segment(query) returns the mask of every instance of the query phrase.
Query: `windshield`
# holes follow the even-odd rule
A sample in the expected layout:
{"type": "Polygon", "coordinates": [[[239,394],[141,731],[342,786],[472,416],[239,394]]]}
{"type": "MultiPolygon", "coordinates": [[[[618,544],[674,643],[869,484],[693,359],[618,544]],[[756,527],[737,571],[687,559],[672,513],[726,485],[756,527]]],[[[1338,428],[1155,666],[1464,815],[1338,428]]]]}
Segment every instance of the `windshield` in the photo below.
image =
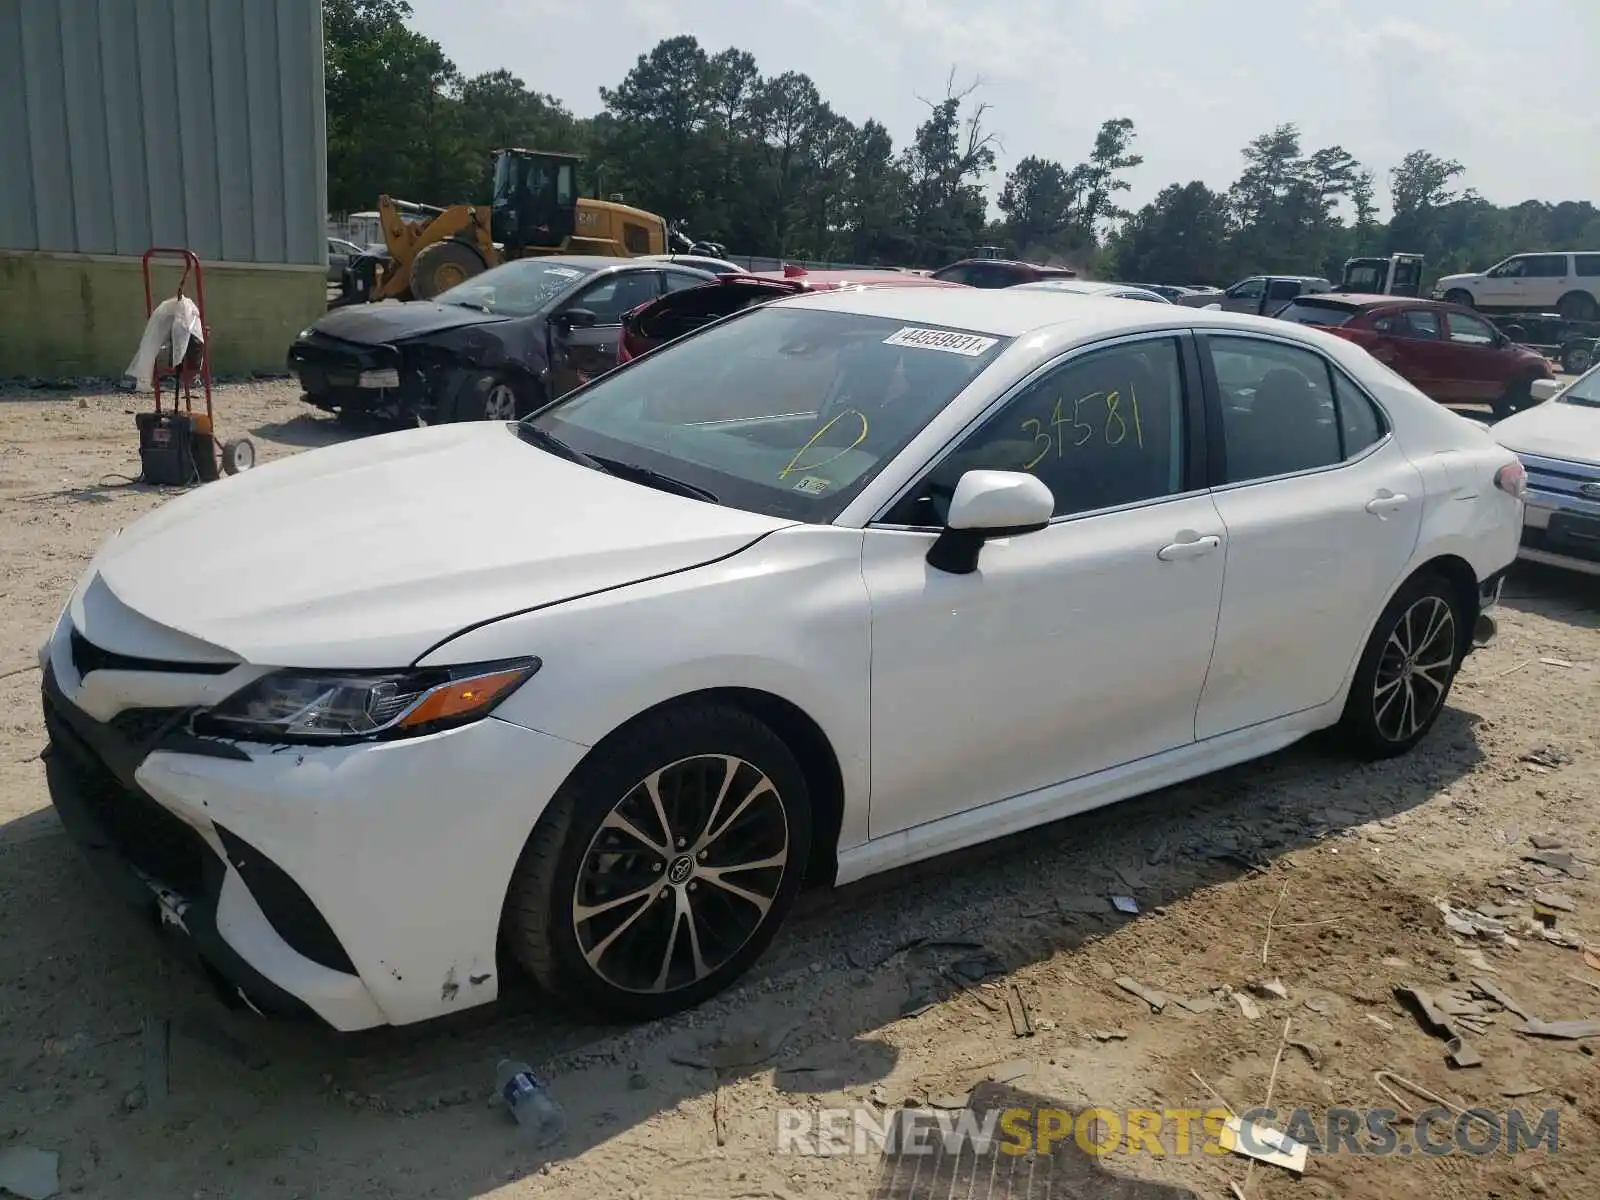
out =
{"type": "Polygon", "coordinates": [[[1600,367],[1592,369],[1564,390],[1557,398],[1557,402],[1600,409],[1600,367]]]}
{"type": "Polygon", "coordinates": [[[561,260],[529,258],[517,260],[486,271],[438,294],[437,303],[462,306],[508,316],[519,317],[532,315],[558,294],[580,279],[593,273],[594,268],[574,265],[561,260]]]}
{"type": "Polygon", "coordinates": [[[1345,273],[1344,284],[1348,289],[1355,292],[1370,293],[1381,292],[1385,271],[1383,267],[1377,264],[1361,264],[1348,267],[1345,273]]]}
{"type": "Polygon", "coordinates": [[[760,306],[726,319],[608,375],[528,419],[527,423],[601,462],[649,469],[714,495],[722,502],[765,514],[815,523],[831,522],[889,459],[998,355],[1010,339],[957,330],[916,327],[895,319],[796,308],[760,306]]]}

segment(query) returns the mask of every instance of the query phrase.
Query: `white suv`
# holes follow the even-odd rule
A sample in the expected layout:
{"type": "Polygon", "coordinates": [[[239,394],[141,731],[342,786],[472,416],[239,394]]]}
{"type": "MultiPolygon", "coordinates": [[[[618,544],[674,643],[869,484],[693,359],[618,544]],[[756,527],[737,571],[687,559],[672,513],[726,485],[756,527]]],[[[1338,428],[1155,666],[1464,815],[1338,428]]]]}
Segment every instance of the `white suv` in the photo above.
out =
{"type": "Polygon", "coordinates": [[[1432,298],[1489,311],[1555,311],[1568,320],[1589,321],[1600,320],[1600,251],[1527,253],[1514,255],[1483,272],[1441,277],[1434,286],[1432,298]]]}

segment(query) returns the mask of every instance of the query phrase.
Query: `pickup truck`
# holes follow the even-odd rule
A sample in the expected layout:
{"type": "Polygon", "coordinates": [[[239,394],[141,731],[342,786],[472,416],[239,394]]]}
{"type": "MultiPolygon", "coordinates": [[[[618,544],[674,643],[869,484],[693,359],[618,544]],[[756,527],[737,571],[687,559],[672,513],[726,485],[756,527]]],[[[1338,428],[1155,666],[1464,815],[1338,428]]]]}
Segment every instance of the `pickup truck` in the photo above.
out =
{"type": "Polygon", "coordinates": [[[1321,277],[1257,275],[1240,280],[1219,295],[1204,293],[1179,297],[1174,303],[1202,309],[1216,304],[1224,310],[1270,316],[1289,302],[1303,294],[1327,292],[1334,288],[1330,280],[1321,277]]]}

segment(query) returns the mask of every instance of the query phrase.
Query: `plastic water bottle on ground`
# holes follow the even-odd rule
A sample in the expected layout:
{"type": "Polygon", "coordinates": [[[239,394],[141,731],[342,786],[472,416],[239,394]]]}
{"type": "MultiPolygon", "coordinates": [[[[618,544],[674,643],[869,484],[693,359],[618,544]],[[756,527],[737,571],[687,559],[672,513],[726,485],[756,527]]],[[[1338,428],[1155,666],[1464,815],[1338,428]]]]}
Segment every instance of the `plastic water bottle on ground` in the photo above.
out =
{"type": "Polygon", "coordinates": [[[511,1060],[502,1060],[497,1067],[496,1090],[535,1148],[543,1148],[555,1142],[564,1131],[565,1122],[563,1110],[528,1064],[511,1060]]]}

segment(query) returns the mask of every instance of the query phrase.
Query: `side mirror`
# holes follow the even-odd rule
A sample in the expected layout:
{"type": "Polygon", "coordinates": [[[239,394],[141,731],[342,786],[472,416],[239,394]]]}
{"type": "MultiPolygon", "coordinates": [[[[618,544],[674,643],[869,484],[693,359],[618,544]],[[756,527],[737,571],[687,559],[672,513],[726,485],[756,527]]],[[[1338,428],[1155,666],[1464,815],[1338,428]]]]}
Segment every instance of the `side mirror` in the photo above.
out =
{"type": "Polygon", "coordinates": [[[1218,302],[1213,302],[1203,306],[1203,310],[1208,311],[1215,310],[1220,311],[1224,306],[1218,302]]]}
{"type": "Polygon", "coordinates": [[[1563,390],[1563,382],[1557,379],[1547,378],[1532,380],[1530,387],[1531,398],[1539,404],[1554,398],[1563,390]]]}
{"type": "Polygon", "coordinates": [[[568,308],[556,314],[555,319],[557,323],[568,329],[577,328],[587,328],[595,326],[599,323],[597,314],[592,310],[581,308],[568,308]]]}
{"type": "Polygon", "coordinates": [[[1049,488],[1035,476],[1021,471],[971,470],[962,475],[952,497],[945,527],[929,550],[925,560],[934,568],[952,574],[970,574],[976,570],[980,549],[988,539],[1024,534],[1046,528],[1054,512],[1055,500],[1049,488]]]}

